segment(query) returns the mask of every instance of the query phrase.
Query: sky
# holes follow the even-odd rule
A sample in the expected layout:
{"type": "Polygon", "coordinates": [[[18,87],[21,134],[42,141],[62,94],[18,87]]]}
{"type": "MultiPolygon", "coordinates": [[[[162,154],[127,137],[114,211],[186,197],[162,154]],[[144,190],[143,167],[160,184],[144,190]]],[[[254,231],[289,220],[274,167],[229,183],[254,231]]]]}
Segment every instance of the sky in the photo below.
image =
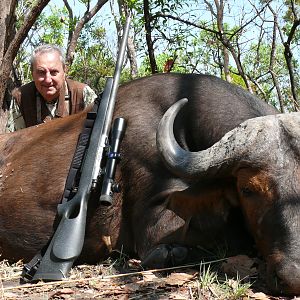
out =
{"type": "MultiPolygon", "coordinates": [[[[110,3],[113,3],[113,5],[116,12],[116,4],[114,0],[106,2],[95,17],[99,23],[100,24],[104,27],[108,33],[107,36],[109,44],[114,44],[117,39],[115,27],[114,25],[111,21],[111,12],[110,3]]],[[[74,0],[70,0],[68,1],[73,10],[74,15],[78,16],[82,16],[84,11],[86,10],[86,9],[85,5],[80,2],[82,1],[74,0]]],[[[51,12],[51,8],[50,10],[51,5],[56,6],[61,9],[64,5],[64,4],[63,0],[51,0],[49,4],[45,9],[44,11],[47,12],[51,12]]],[[[91,7],[93,7],[97,1],[93,0],[92,2],[91,0],[91,7]]]]}

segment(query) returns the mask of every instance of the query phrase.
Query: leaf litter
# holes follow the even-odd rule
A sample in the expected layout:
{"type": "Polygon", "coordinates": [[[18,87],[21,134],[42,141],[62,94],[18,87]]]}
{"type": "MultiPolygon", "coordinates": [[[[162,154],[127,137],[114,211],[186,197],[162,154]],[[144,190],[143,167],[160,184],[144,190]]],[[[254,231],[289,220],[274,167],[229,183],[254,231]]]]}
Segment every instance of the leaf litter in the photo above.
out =
{"type": "Polygon", "coordinates": [[[122,266],[110,260],[98,265],[79,265],[71,269],[69,278],[62,281],[48,282],[40,282],[33,284],[20,284],[20,278],[23,265],[21,261],[11,265],[5,260],[0,261],[0,299],[10,300],[15,299],[29,300],[72,299],[169,299],[224,299],[277,300],[300,299],[296,298],[274,297],[268,295],[262,278],[257,277],[263,268],[263,263],[256,258],[251,258],[244,255],[225,258],[217,267],[225,280],[219,279],[206,285],[200,281],[204,263],[165,269],[142,270],[138,260],[127,260],[122,262],[122,266]],[[244,282],[252,282],[246,289],[242,290],[244,282]],[[236,291],[242,291],[241,295],[236,291]]]}

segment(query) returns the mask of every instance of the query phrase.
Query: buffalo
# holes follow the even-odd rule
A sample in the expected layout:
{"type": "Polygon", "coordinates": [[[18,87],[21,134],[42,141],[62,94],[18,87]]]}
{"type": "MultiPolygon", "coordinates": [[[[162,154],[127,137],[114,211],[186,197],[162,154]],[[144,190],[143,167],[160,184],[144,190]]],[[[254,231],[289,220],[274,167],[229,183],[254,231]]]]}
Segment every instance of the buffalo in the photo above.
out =
{"type": "MultiPolygon", "coordinates": [[[[277,110],[239,87],[211,75],[181,74],[170,73],[136,79],[119,87],[114,116],[127,119],[127,129],[121,147],[122,157],[115,178],[122,186],[121,193],[115,194],[113,206],[102,206],[96,201],[90,202],[84,247],[79,262],[95,263],[110,255],[114,249],[120,249],[130,255],[138,255],[145,267],[161,266],[182,263],[202,254],[199,248],[212,249],[222,243],[235,250],[245,247],[247,240],[246,230],[254,240],[257,248],[266,260],[268,284],[273,293],[296,294],[300,292],[300,255],[299,178],[299,141],[297,130],[300,121],[297,114],[278,114],[277,110]]],[[[0,223],[0,250],[2,257],[10,260],[31,259],[46,243],[51,236],[57,205],[61,200],[66,178],[80,131],[86,116],[84,112],[13,133],[0,135],[0,223]]]]}

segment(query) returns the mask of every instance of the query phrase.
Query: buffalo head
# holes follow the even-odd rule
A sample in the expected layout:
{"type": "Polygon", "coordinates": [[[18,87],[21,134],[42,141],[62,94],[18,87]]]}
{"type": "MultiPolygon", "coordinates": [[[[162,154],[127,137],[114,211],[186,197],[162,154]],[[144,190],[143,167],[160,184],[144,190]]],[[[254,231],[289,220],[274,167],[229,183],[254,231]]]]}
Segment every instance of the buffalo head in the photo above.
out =
{"type": "Polygon", "coordinates": [[[218,142],[208,149],[197,152],[190,152],[182,148],[176,141],[173,130],[174,121],[181,108],[187,103],[187,99],[182,99],[173,105],[166,113],[162,119],[157,132],[157,143],[158,149],[164,161],[169,169],[179,176],[199,181],[204,178],[232,178],[236,191],[234,200],[243,212],[246,224],[255,240],[258,249],[266,260],[267,266],[267,278],[268,284],[273,292],[278,293],[297,294],[300,290],[300,166],[299,162],[300,152],[300,113],[273,115],[250,119],[228,133],[218,142]]]}

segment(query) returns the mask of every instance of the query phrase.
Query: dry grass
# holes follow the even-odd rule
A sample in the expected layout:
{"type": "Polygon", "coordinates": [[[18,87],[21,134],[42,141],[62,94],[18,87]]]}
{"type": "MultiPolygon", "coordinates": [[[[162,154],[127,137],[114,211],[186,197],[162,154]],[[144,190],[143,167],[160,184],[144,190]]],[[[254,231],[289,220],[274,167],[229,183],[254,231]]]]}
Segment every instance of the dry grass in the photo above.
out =
{"type": "Polygon", "coordinates": [[[201,299],[272,299],[261,293],[258,298],[258,294],[252,291],[248,282],[244,280],[222,277],[208,264],[198,264],[191,266],[184,266],[172,269],[155,270],[145,271],[140,270],[139,261],[133,260],[109,260],[101,264],[93,266],[87,265],[81,265],[72,269],[68,279],[61,281],[47,283],[41,282],[34,284],[19,284],[22,267],[22,262],[10,265],[6,260],[0,261],[0,299],[28,299],[32,300],[39,299],[43,300],[54,299],[201,299]]]}

